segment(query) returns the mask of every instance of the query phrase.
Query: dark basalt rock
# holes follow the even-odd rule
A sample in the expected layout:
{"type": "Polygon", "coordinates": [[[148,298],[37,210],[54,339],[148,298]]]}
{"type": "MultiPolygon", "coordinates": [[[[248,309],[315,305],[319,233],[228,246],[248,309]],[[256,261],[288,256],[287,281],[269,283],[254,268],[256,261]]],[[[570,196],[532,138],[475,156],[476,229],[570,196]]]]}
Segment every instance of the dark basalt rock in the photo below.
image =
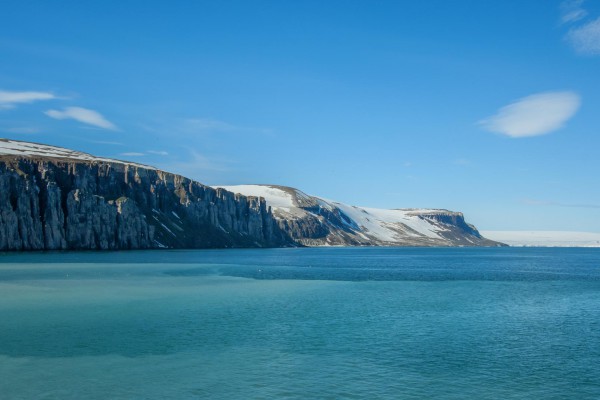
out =
{"type": "Polygon", "coordinates": [[[136,165],[99,161],[80,161],[40,157],[8,156],[0,156],[0,250],[119,249],[259,247],[274,247],[295,245],[293,241],[279,226],[262,198],[247,197],[220,189],[214,189],[178,175],[136,165]]]}

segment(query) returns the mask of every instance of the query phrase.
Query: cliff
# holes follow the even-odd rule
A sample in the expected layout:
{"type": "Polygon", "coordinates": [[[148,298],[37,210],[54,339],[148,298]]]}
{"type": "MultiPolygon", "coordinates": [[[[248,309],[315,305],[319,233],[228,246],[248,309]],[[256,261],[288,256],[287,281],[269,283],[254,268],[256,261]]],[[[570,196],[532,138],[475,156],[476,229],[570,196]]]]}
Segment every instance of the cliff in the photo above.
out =
{"type": "Polygon", "coordinates": [[[298,243],[310,246],[329,246],[344,245],[363,246],[367,245],[376,246],[500,246],[504,244],[484,238],[474,226],[466,222],[462,213],[439,209],[382,209],[352,206],[338,202],[308,195],[295,188],[271,185],[241,185],[221,187],[230,191],[247,195],[264,197],[271,208],[280,228],[298,243]]]}
{"type": "Polygon", "coordinates": [[[282,186],[250,185],[211,188],[189,179],[144,165],[99,157],[54,146],[0,139],[0,250],[26,250],[195,248],[314,246],[497,246],[502,244],[485,238],[457,212],[432,209],[400,209],[388,210],[353,206],[308,195],[296,189],[282,186]]]}
{"type": "MultiPolygon", "coordinates": [[[[263,199],[236,194],[220,189],[214,189],[183,177],[142,165],[98,158],[82,153],[73,152],[66,155],[56,151],[50,146],[30,144],[50,151],[23,150],[22,154],[5,150],[0,157],[0,250],[113,249],[256,247],[292,246],[292,241],[279,227],[263,199]]],[[[6,148],[8,142],[20,144],[24,142],[2,141],[6,148]]]]}

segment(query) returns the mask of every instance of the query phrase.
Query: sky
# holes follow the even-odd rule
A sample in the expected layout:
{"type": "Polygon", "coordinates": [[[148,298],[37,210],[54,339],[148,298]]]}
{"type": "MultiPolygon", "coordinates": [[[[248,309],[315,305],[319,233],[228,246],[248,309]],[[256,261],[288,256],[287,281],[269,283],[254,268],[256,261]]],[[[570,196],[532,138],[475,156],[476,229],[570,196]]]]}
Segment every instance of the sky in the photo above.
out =
{"type": "Polygon", "coordinates": [[[273,184],[296,187],[309,194],[361,206],[388,208],[424,207],[462,211],[468,220],[482,230],[559,230],[600,232],[600,0],[558,0],[280,1],[60,1],[3,0],[0,7],[0,137],[62,146],[102,156],[136,161],[188,176],[208,185],[273,184]]]}

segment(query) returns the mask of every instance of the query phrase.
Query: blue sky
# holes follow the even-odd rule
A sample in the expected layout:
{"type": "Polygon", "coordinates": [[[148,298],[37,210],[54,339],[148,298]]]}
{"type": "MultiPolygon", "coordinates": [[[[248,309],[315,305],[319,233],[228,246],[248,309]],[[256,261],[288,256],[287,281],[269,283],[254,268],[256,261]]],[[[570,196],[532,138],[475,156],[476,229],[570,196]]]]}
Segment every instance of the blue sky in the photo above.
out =
{"type": "Polygon", "coordinates": [[[600,232],[600,1],[469,0],[375,1],[96,1],[19,1],[0,2],[0,136],[63,146],[99,155],[134,160],[183,174],[207,184],[267,183],[294,186],[308,193],[357,205],[389,208],[410,207],[438,207],[461,211],[482,230],[576,230],[600,232]]]}

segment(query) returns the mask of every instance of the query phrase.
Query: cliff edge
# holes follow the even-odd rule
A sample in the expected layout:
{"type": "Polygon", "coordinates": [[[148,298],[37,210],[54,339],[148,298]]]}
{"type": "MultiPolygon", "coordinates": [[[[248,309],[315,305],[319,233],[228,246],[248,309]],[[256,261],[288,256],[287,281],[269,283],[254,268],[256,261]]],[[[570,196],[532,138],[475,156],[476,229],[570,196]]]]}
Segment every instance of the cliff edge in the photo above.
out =
{"type": "Polygon", "coordinates": [[[97,157],[52,146],[0,139],[0,250],[117,249],[184,248],[261,247],[289,246],[294,244],[279,227],[263,199],[236,194],[220,189],[214,189],[189,179],[144,165],[97,157]]]}

